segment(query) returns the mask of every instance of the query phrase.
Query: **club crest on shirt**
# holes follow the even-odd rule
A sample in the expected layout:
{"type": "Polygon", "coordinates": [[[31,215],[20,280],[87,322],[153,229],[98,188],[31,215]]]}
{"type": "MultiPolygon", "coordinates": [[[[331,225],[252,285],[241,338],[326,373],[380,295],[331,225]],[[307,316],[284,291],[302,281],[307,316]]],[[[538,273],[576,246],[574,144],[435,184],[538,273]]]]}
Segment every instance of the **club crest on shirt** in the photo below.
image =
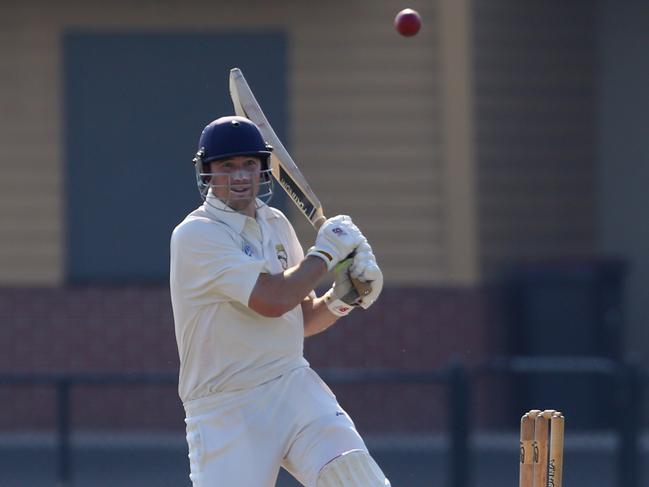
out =
{"type": "Polygon", "coordinates": [[[282,244],[278,244],[274,247],[276,247],[276,251],[277,257],[281,264],[283,269],[286,270],[288,267],[288,258],[287,253],[283,245],[282,244]]]}
{"type": "Polygon", "coordinates": [[[243,247],[242,249],[244,253],[250,257],[252,257],[253,253],[253,250],[250,244],[246,242],[244,242],[243,247]]]}

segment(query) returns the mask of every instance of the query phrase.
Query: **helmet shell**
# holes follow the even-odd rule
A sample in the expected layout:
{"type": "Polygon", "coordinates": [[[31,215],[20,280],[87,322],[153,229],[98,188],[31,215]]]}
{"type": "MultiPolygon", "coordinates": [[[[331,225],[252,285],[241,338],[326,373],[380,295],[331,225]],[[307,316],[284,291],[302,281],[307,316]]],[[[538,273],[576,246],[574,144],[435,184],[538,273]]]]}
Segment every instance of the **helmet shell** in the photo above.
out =
{"type": "Polygon", "coordinates": [[[238,116],[227,116],[216,119],[206,126],[202,132],[199,140],[198,149],[200,160],[203,164],[213,161],[230,157],[248,155],[260,157],[265,167],[273,147],[266,143],[258,127],[247,118],[238,116]]]}

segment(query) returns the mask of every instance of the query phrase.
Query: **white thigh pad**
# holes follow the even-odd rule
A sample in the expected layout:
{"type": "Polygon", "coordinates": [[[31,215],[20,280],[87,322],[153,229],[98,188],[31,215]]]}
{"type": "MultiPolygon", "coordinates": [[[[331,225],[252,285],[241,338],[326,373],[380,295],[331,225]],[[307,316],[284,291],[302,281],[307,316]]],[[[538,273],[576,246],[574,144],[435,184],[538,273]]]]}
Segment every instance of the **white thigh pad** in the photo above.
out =
{"type": "Polygon", "coordinates": [[[316,483],[316,487],[390,487],[391,484],[369,453],[363,450],[351,450],[335,458],[327,464],[320,471],[316,483]]]}

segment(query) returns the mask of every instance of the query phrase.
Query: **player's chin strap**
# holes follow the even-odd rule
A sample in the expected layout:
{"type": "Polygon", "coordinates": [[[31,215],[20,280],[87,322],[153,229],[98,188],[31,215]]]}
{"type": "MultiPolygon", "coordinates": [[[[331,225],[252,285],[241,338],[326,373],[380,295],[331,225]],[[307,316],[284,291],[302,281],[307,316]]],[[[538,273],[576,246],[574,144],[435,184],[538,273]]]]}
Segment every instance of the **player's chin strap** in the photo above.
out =
{"type": "Polygon", "coordinates": [[[333,459],[320,470],[316,482],[316,487],[389,487],[392,486],[378,465],[366,451],[362,450],[351,450],[333,459]]]}

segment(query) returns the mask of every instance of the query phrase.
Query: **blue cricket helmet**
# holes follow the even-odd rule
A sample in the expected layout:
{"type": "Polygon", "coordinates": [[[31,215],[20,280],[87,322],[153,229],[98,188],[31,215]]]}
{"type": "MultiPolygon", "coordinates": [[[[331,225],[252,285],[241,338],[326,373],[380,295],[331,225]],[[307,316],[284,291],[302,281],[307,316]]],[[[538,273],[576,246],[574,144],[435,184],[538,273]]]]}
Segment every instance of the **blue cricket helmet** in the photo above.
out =
{"type": "Polygon", "coordinates": [[[205,199],[210,187],[210,182],[213,175],[209,170],[208,164],[212,161],[238,156],[251,156],[258,157],[261,161],[261,191],[257,197],[266,203],[273,194],[273,180],[270,169],[269,160],[273,148],[264,139],[258,127],[247,118],[238,116],[226,116],[214,120],[204,128],[199,139],[198,150],[193,160],[195,168],[197,185],[202,198],[205,199]]]}
{"type": "Polygon", "coordinates": [[[198,150],[194,163],[199,162],[205,164],[215,160],[236,156],[250,155],[258,157],[262,160],[263,166],[267,168],[267,162],[273,147],[266,143],[259,129],[253,122],[246,118],[238,116],[226,116],[214,120],[203,129],[198,144],[198,150]]]}

